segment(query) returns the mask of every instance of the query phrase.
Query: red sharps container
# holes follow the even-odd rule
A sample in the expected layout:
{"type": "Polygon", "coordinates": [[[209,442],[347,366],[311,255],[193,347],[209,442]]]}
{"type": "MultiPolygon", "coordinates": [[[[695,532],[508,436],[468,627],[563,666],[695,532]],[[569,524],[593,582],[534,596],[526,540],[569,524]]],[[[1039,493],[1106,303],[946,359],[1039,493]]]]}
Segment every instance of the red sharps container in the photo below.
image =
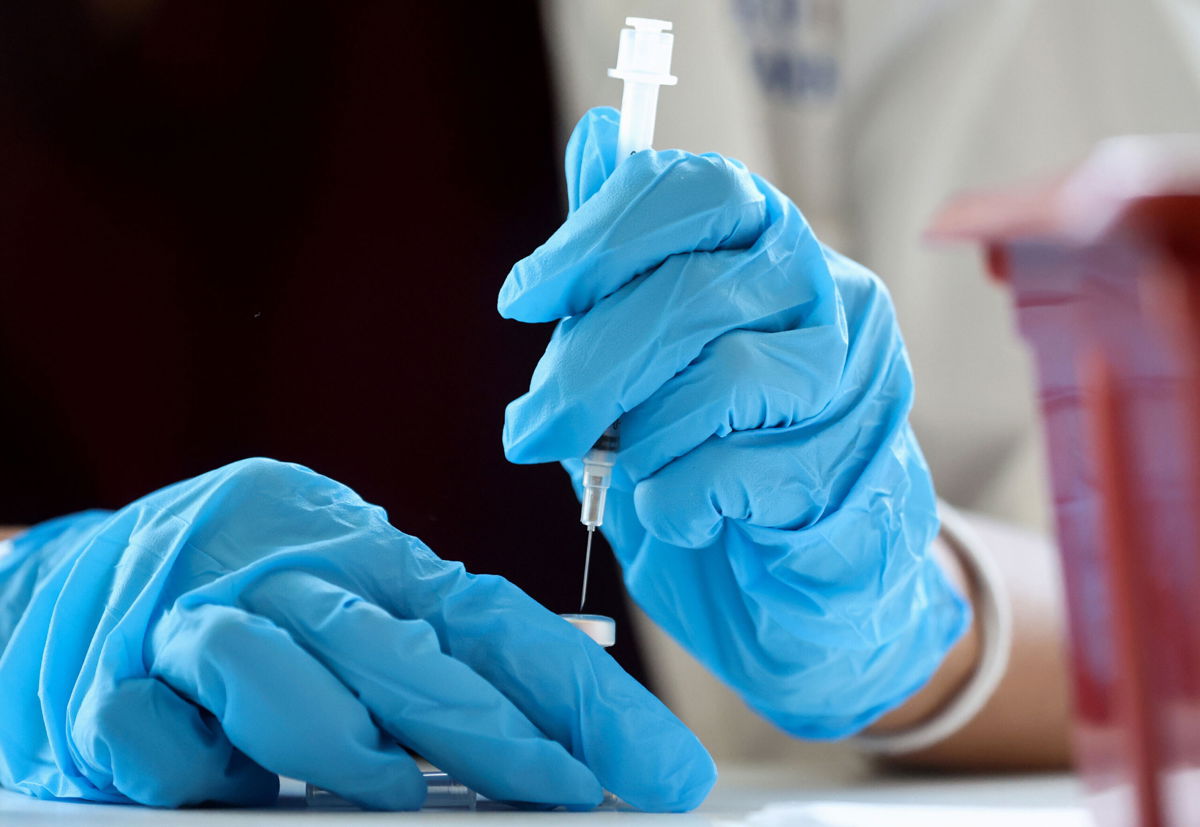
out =
{"type": "Polygon", "coordinates": [[[938,215],[929,234],[934,239],[970,239],[983,243],[991,272],[1011,290],[1020,329],[1035,354],[1067,602],[1074,701],[1076,757],[1098,825],[1200,826],[1200,136],[1122,137],[1104,142],[1077,169],[1047,184],[959,197],[938,215]]]}

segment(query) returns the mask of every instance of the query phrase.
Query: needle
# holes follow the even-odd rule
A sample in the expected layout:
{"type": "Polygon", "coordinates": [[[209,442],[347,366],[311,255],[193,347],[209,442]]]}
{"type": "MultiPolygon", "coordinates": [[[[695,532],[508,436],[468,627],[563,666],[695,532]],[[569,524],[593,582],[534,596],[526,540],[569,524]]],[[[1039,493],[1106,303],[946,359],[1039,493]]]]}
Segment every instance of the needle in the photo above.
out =
{"type": "Polygon", "coordinates": [[[588,526],[588,536],[586,549],[581,598],[579,612],[582,613],[586,599],[591,550],[594,533],[594,526],[588,526]]]}

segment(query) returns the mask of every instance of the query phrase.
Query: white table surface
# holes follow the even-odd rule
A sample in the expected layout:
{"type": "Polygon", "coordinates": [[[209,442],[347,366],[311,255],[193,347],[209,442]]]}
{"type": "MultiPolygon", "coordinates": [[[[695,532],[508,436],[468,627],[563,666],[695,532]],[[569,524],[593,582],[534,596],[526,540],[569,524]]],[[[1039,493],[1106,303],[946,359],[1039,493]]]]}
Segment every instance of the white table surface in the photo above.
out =
{"type": "Polygon", "coordinates": [[[1064,774],[990,776],[883,776],[860,773],[815,777],[810,768],[802,778],[796,768],[771,765],[723,767],[717,786],[699,810],[684,814],[650,814],[618,810],[599,810],[587,813],[535,813],[510,810],[446,811],[423,811],[419,813],[383,813],[337,810],[310,810],[304,805],[303,784],[285,780],[278,805],[264,810],[202,809],[167,811],[136,807],[39,801],[0,789],[0,823],[6,827],[57,825],[138,827],[142,825],[217,825],[221,827],[252,827],[399,824],[428,823],[442,827],[488,823],[586,826],[659,827],[729,827],[769,803],[810,800],[1010,807],[1075,806],[1083,802],[1075,777],[1064,774]]]}

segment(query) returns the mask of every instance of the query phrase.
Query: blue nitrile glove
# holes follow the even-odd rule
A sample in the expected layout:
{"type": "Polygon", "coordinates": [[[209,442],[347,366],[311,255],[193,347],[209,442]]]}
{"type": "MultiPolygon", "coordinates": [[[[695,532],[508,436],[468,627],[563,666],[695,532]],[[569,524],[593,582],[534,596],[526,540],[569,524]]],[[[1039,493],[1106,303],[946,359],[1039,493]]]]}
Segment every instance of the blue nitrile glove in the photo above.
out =
{"type": "Polygon", "coordinates": [[[716,777],[711,760],[694,736],[596,644],[501,577],[472,575],[389,524],[385,513],[337,482],[297,465],[252,458],[166,488],[111,514],[95,511],[41,524],[17,539],[0,568],[0,783],[35,796],[171,806],[209,801],[250,805],[274,801],[278,773],[307,780],[368,808],[416,809],[425,797],[425,784],[405,745],[490,798],[583,808],[598,804],[604,787],[638,808],[684,810],[701,802],[716,777]]]}
{"type": "Polygon", "coordinates": [[[820,244],[795,206],[770,184],[725,157],[673,151],[639,151],[613,171],[618,117],[610,108],[585,115],[568,144],[566,163],[570,216],[542,247],[514,266],[499,295],[500,314],[528,323],[561,320],[532,378],[530,391],[507,408],[503,442],[509,459],[523,464],[561,460],[578,487],[580,459],[610,423],[620,420],[620,447],[604,527],[633,598],[647,613],[763,715],[799,737],[832,738],[854,733],[924,685],[969,622],[969,611],[928,551],[938,529],[931,477],[907,421],[913,390],[909,364],[887,292],[875,275],[820,244]]]}

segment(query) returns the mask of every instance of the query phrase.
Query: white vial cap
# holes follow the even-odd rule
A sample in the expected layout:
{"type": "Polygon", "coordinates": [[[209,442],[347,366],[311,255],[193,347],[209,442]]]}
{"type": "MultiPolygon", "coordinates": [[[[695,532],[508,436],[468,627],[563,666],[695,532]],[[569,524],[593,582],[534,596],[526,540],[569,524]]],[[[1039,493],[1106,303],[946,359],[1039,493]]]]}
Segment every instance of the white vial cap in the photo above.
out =
{"type": "Polygon", "coordinates": [[[672,22],[648,18],[628,17],[625,22],[628,27],[621,30],[616,68],[608,70],[609,76],[623,80],[661,85],[675,85],[678,79],[669,73],[673,45],[672,22]]]}
{"type": "Polygon", "coordinates": [[[586,614],[561,614],[562,618],[583,632],[600,646],[606,648],[614,646],[616,638],[616,625],[613,619],[605,616],[586,614]]]}

